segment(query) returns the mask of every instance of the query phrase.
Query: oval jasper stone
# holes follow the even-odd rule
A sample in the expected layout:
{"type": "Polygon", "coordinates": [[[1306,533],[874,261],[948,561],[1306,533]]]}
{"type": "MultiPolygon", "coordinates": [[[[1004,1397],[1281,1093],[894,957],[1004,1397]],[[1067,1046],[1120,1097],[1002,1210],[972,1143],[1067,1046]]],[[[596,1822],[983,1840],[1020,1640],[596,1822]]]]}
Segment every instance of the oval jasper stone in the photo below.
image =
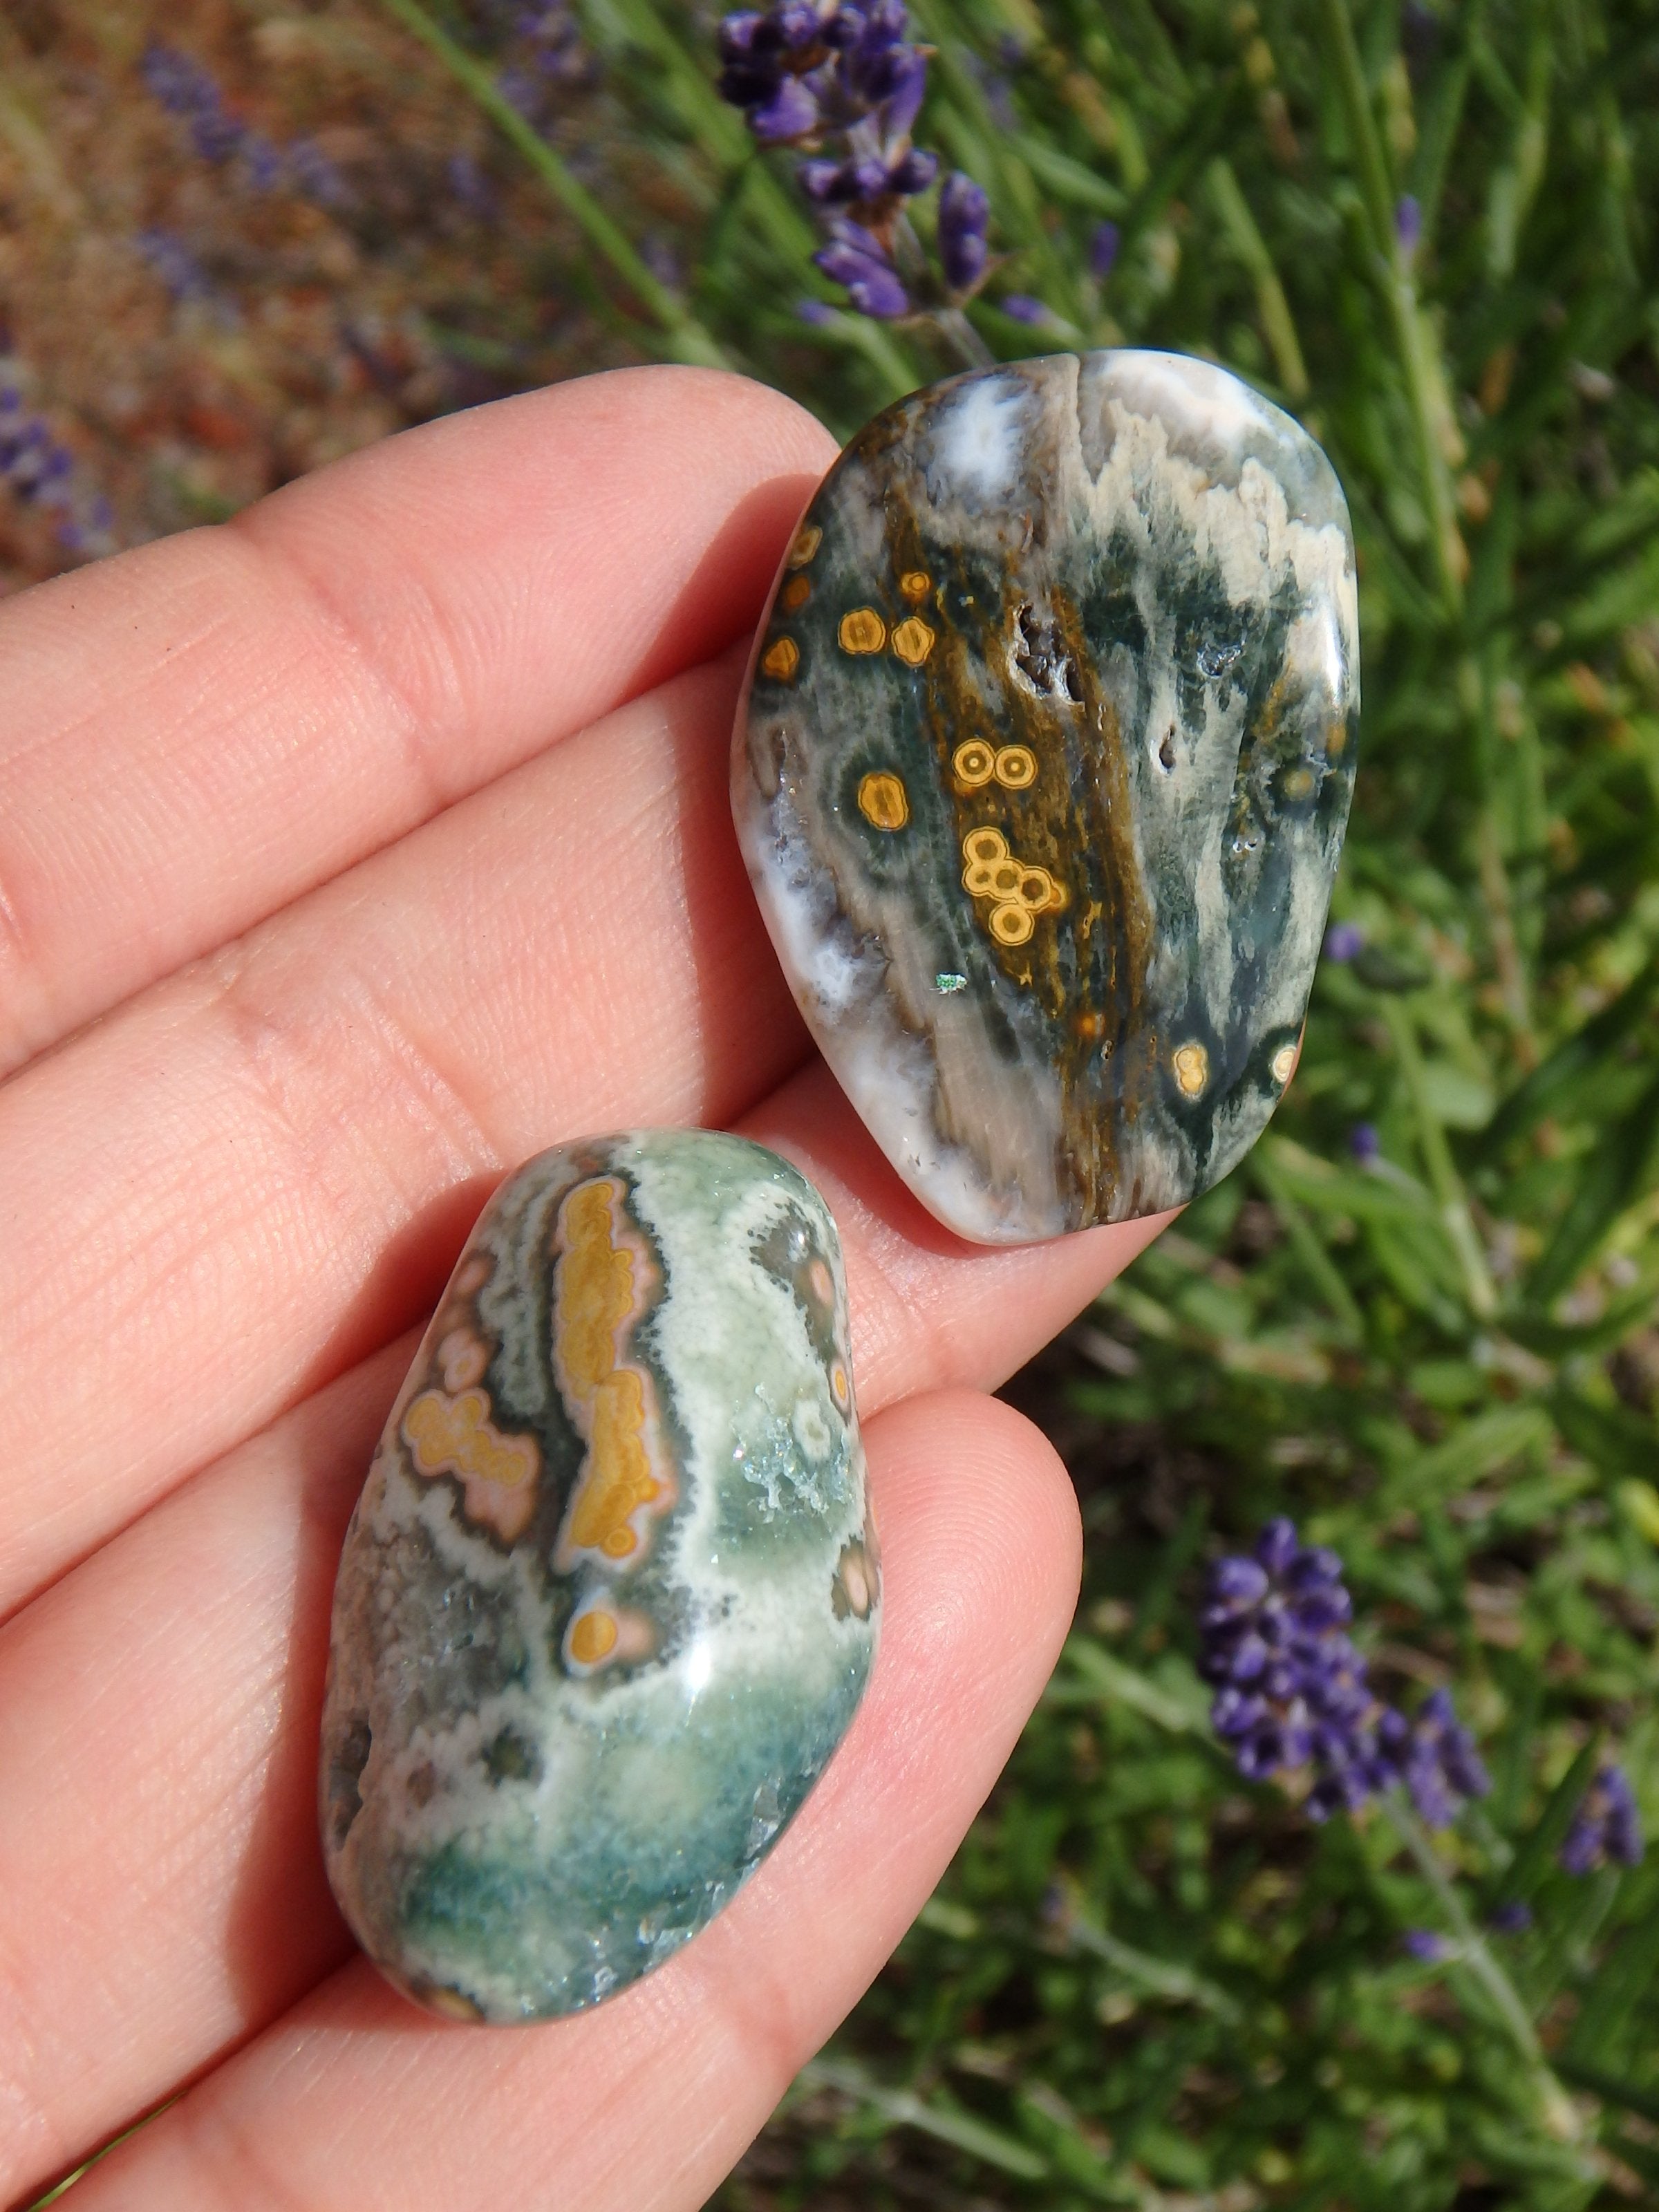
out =
{"type": "Polygon", "coordinates": [[[823,1054],[896,1170],[940,1220],[971,1240],[1015,1243],[1153,1212],[1190,1199],[1225,1174],[1259,1134],[1291,1075],[1352,787],[1359,696],[1354,560],[1344,496],[1326,457],[1294,421],[1218,368],[1176,356],[1115,350],[983,369],[922,391],[879,415],[846,449],[809,507],[775,586],[738,720],[732,784],[738,836],[777,951],[823,1054]]]}
{"type": "Polygon", "coordinates": [[[410,1996],[454,2016],[503,2022],[557,2015],[595,2002],[660,1963],[708,1921],[759,1863],[821,1773],[860,1703],[876,1646],[878,1575],[849,1376],[844,1277],[835,1227],[818,1194],[781,1158],[730,1135],[666,1132],[586,1140],[542,1154],[501,1186],[471,1237],[389,1419],[347,1536],[337,1586],[322,1741],[321,1820],[329,1875],[340,1905],[368,1954],[410,1996]]]}

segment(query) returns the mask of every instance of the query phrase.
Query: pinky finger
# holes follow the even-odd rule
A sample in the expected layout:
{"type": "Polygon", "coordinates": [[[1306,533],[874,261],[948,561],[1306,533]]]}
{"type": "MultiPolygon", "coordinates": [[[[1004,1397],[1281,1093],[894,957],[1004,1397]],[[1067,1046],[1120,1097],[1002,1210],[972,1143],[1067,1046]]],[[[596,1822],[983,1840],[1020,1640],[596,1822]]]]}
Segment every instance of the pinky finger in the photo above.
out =
{"type": "Polygon", "coordinates": [[[744,2150],[797,2070],[856,2001],[928,1895],[1006,1759],[1048,1676],[1073,1614],[1080,1553],[1075,1506],[1063,1468],[1042,1435],[1010,1408],[967,1392],[908,1400],[872,1421],[866,1432],[887,1578],[883,1647],[868,1698],[823,1781],[777,1849],[722,1917],[657,1973],[592,2014],[526,2029],[483,2030],[427,2021],[357,1960],[94,2171],[76,2191],[76,2212],[167,2205],[169,2212],[244,2212],[250,2205],[303,2205],[311,2212],[451,2212],[553,2202],[571,2212],[694,2212],[744,2150]]]}

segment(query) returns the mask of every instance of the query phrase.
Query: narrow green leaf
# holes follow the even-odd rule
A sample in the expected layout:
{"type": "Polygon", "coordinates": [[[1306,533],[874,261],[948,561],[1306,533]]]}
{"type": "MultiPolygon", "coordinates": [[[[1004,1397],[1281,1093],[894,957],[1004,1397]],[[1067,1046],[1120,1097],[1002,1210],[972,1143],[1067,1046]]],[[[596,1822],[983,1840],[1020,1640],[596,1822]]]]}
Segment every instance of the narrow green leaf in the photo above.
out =
{"type": "Polygon", "coordinates": [[[1632,1927],[1621,1931],[1620,1940],[1607,1952],[1598,1969],[1567,2043],[1567,2051],[1576,2060],[1595,2064],[1607,2056],[1638,2002],[1651,1988],[1659,1968],[1659,1901],[1632,1927]]]}

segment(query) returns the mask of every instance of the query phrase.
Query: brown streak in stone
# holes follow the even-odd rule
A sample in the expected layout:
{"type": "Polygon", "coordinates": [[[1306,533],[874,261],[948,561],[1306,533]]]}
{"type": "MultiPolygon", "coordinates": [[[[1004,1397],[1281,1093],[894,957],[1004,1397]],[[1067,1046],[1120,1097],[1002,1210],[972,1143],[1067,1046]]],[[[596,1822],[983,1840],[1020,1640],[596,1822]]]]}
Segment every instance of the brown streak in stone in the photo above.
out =
{"type": "MultiPolygon", "coordinates": [[[[1109,949],[1109,1005],[1067,1005],[1063,1039],[1058,1054],[1067,1161],[1084,1219],[1118,1218],[1139,1209],[1140,1193],[1121,1188],[1119,1131],[1156,1109],[1157,1040],[1146,1028],[1146,982],[1152,948],[1153,919],[1141,877],[1133,834],[1134,809],[1125,742],[1112,702],[1101,687],[1079,610],[1067,597],[1050,594],[1056,622],[1084,696],[1075,713],[1081,748],[1092,769],[1065,793],[1069,802],[1066,838],[1087,873],[1090,904],[1073,927],[1079,971],[1087,969],[1097,930],[1103,933],[1109,949]],[[1087,1071],[1103,1044],[1108,1073],[1104,1099],[1087,1071]],[[1094,1016],[1103,1017],[1103,1027],[1095,1034],[1094,1016]]],[[[1062,998],[1056,958],[1053,992],[1062,998]]]]}

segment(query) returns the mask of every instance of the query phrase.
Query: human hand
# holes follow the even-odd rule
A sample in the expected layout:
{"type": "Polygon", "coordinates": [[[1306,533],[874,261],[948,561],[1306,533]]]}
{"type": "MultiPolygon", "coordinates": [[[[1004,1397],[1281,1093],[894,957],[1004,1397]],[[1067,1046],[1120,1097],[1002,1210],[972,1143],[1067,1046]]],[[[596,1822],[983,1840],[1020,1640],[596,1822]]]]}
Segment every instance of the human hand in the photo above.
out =
{"type": "Polygon", "coordinates": [[[945,1866],[1048,1674],[1074,1602],[1079,1537],[1069,1484],[1037,1431],[985,1397],[1150,1238],[1149,1221],[1014,1251],[963,1247],[918,1210],[812,1056],[753,904],[726,813],[727,744],[744,642],[798,511],[834,452],[823,430],[777,394],[704,372],[649,369],[582,381],[428,426],[285,489],[240,518],[61,579],[0,613],[0,1392],[15,1419],[0,1487],[0,2183],[16,2203],[187,2083],[179,2102],[76,2186],[76,2212],[559,2204],[567,2212],[698,2206],[875,1972],[945,1866]],[[457,2027],[421,2014],[358,1957],[329,1897],[315,1832],[315,1759],[331,1583],[344,1526],[413,1340],[483,1200],[504,1171],[556,1140],[614,1127],[698,1122],[736,1127],[793,1158],[826,1194],[846,1246],[859,1396],[886,1566],[884,1638],[870,1695],[823,1784],[748,1887],[697,1942],[595,2014],[514,2031],[457,2027]]]}

